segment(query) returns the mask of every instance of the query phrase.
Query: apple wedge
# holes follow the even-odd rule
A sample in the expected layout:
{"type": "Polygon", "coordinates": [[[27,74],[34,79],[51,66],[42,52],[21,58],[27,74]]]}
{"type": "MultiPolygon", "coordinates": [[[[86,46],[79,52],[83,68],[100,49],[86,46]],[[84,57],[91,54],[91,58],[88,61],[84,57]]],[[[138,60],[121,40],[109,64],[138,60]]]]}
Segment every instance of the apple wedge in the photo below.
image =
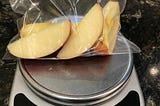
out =
{"type": "Polygon", "coordinates": [[[24,37],[32,34],[32,33],[36,33],[52,25],[54,23],[50,23],[48,22],[46,23],[40,23],[28,24],[23,26],[20,31],[20,37],[24,37]]]}
{"type": "Polygon", "coordinates": [[[101,6],[99,4],[95,4],[88,12],[83,18],[77,26],[75,30],[72,30],[71,36],[69,38],[63,47],[58,54],[57,57],[61,59],[70,59],[76,57],[80,55],[86,51],[90,48],[92,47],[92,46],[97,40],[101,34],[103,27],[103,12],[101,6]]]}
{"type": "Polygon", "coordinates": [[[77,25],[78,27],[79,22],[73,23],[72,21],[71,24],[71,35],[75,30],[76,32],[77,25]]]}
{"type": "Polygon", "coordinates": [[[51,54],[57,50],[62,46],[69,36],[70,32],[70,21],[68,20],[58,23],[56,23],[48,27],[43,30],[36,33],[34,33],[29,36],[24,37],[8,45],[7,47],[10,53],[17,57],[23,58],[27,58],[32,59],[41,57],[46,56],[50,54],[51,54]]]}
{"type": "Polygon", "coordinates": [[[115,1],[109,1],[104,7],[103,9],[104,19],[103,35],[103,42],[106,46],[108,49],[108,54],[112,54],[115,46],[118,33],[120,25],[120,11],[119,2],[115,1]]]}

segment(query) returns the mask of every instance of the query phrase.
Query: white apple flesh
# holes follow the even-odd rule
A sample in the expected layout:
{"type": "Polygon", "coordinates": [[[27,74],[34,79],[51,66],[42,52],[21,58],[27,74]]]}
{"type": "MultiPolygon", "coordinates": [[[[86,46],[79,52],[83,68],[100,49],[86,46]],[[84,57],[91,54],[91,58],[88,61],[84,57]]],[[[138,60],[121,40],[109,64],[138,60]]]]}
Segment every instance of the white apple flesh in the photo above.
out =
{"type": "Polygon", "coordinates": [[[92,46],[97,40],[101,34],[103,27],[103,12],[101,6],[99,4],[95,4],[84,17],[79,23],[74,31],[73,29],[71,35],[63,47],[58,54],[57,57],[61,59],[70,59],[78,56],[85,52],[90,48],[92,47],[92,46]]]}
{"type": "Polygon", "coordinates": [[[50,26],[43,30],[36,33],[32,33],[32,35],[21,38],[18,40],[8,45],[8,49],[11,54],[17,57],[31,59],[33,59],[49,55],[50,54],[51,54],[57,50],[62,46],[69,36],[70,32],[70,21],[68,20],[58,23],[56,23],[50,26]]]}

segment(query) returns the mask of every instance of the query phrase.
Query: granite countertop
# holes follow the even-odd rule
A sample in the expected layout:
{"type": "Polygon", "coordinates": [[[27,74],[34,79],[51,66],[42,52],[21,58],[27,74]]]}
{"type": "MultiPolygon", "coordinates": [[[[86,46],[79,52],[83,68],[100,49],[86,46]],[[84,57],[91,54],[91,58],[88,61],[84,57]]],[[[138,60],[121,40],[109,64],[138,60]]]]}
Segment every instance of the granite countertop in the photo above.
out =
{"type": "MultiPolygon", "coordinates": [[[[135,66],[143,93],[144,94],[145,104],[148,106],[160,106],[160,1],[158,0],[128,0],[125,10],[122,14],[121,17],[121,31],[124,35],[126,37],[130,40],[136,44],[141,48],[142,52],[138,54],[134,54],[134,62],[135,66]]],[[[8,1],[9,0],[0,0],[0,106],[7,106],[9,101],[9,97],[16,67],[16,61],[12,60],[13,61],[3,61],[2,58],[5,52],[6,46],[11,38],[18,32],[16,24],[16,20],[19,16],[19,15],[13,12],[8,1]]]]}

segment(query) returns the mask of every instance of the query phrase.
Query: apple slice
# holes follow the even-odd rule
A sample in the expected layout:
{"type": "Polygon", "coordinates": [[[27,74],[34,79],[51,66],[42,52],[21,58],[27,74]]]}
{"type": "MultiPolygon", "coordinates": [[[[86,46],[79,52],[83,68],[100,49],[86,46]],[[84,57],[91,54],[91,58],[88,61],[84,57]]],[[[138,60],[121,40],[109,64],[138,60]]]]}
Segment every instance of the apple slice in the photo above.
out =
{"type": "Polygon", "coordinates": [[[71,26],[71,33],[75,31],[76,31],[77,25],[78,27],[79,22],[73,23],[72,21],[71,26]]]}
{"type": "Polygon", "coordinates": [[[108,54],[112,54],[113,51],[115,46],[118,33],[120,25],[120,11],[119,2],[115,1],[110,1],[104,6],[103,10],[104,18],[103,36],[103,42],[106,46],[108,49],[108,54]]]}
{"type": "Polygon", "coordinates": [[[40,23],[28,24],[23,26],[20,31],[20,36],[23,37],[30,35],[33,33],[36,33],[52,25],[54,23],[48,23],[50,22],[46,23],[40,23]]]}
{"type": "Polygon", "coordinates": [[[43,30],[36,33],[34,33],[29,36],[24,37],[8,45],[8,49],[10,53],[17,57],[24,58],[28,58],[32,59],[41,57],[46,56],[54,52],[60,48],[64,43],[67,39],[70,33],[70,21],[68,20],[58,23],[56,23],[50,26],[43,30]]]}
{"type": "Polygon", "coordinates": [[[99,4],[95,4],[84,17],[80,22],[75,29],[76,30],[72,30],[72,34],[71,35],[63,47],[58,54],[57,57],[61,59],[68,59],[76,57],[80,55],[89,49],[97,40],[101,34],[103,27],[103,12],[101,6],[99,4]]]}

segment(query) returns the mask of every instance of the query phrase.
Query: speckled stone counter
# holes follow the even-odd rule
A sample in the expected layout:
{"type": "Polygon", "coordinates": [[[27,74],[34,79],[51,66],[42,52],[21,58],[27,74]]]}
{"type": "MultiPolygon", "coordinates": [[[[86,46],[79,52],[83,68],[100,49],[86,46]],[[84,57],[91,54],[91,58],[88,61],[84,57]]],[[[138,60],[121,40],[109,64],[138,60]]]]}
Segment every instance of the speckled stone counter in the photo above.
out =
{"type": "MultiPolygon", "coordinates": [[[[139,54],[134,54],[134,62],[135,66],[144,96],[145,100],[145,104],[148,106],[160,106],[160,1],[158,0],[128,0],[125,10],[121,16],[121,32],[130,40],[135,43],[141,48],[142,52],[139,54]]],[[[12,83],[14,76],[16,65],[16,61],[3,61],[2,58],[5,52],[6,46],[9,41],[18,31],[17,32],[16,20],[19,16],[19,15],[13,12],[10,7],[8,0],[0,0],[0,106],[8,106],[8,102],[11,89],[12,83]]]]}
{"type": "Polygon", "coordinates": [[[134,61],[135,65],[139,78],[139,79],[144,96],[146,105],[149,106],[160,106],[160,1],[158,0],[129,0],[127,4],[124,12],[121,17],[122,27],[121,31],[127,38],[135,43],[140,47],[142,51],[140,54],[136,54],[134,57],[134,61]]]}

